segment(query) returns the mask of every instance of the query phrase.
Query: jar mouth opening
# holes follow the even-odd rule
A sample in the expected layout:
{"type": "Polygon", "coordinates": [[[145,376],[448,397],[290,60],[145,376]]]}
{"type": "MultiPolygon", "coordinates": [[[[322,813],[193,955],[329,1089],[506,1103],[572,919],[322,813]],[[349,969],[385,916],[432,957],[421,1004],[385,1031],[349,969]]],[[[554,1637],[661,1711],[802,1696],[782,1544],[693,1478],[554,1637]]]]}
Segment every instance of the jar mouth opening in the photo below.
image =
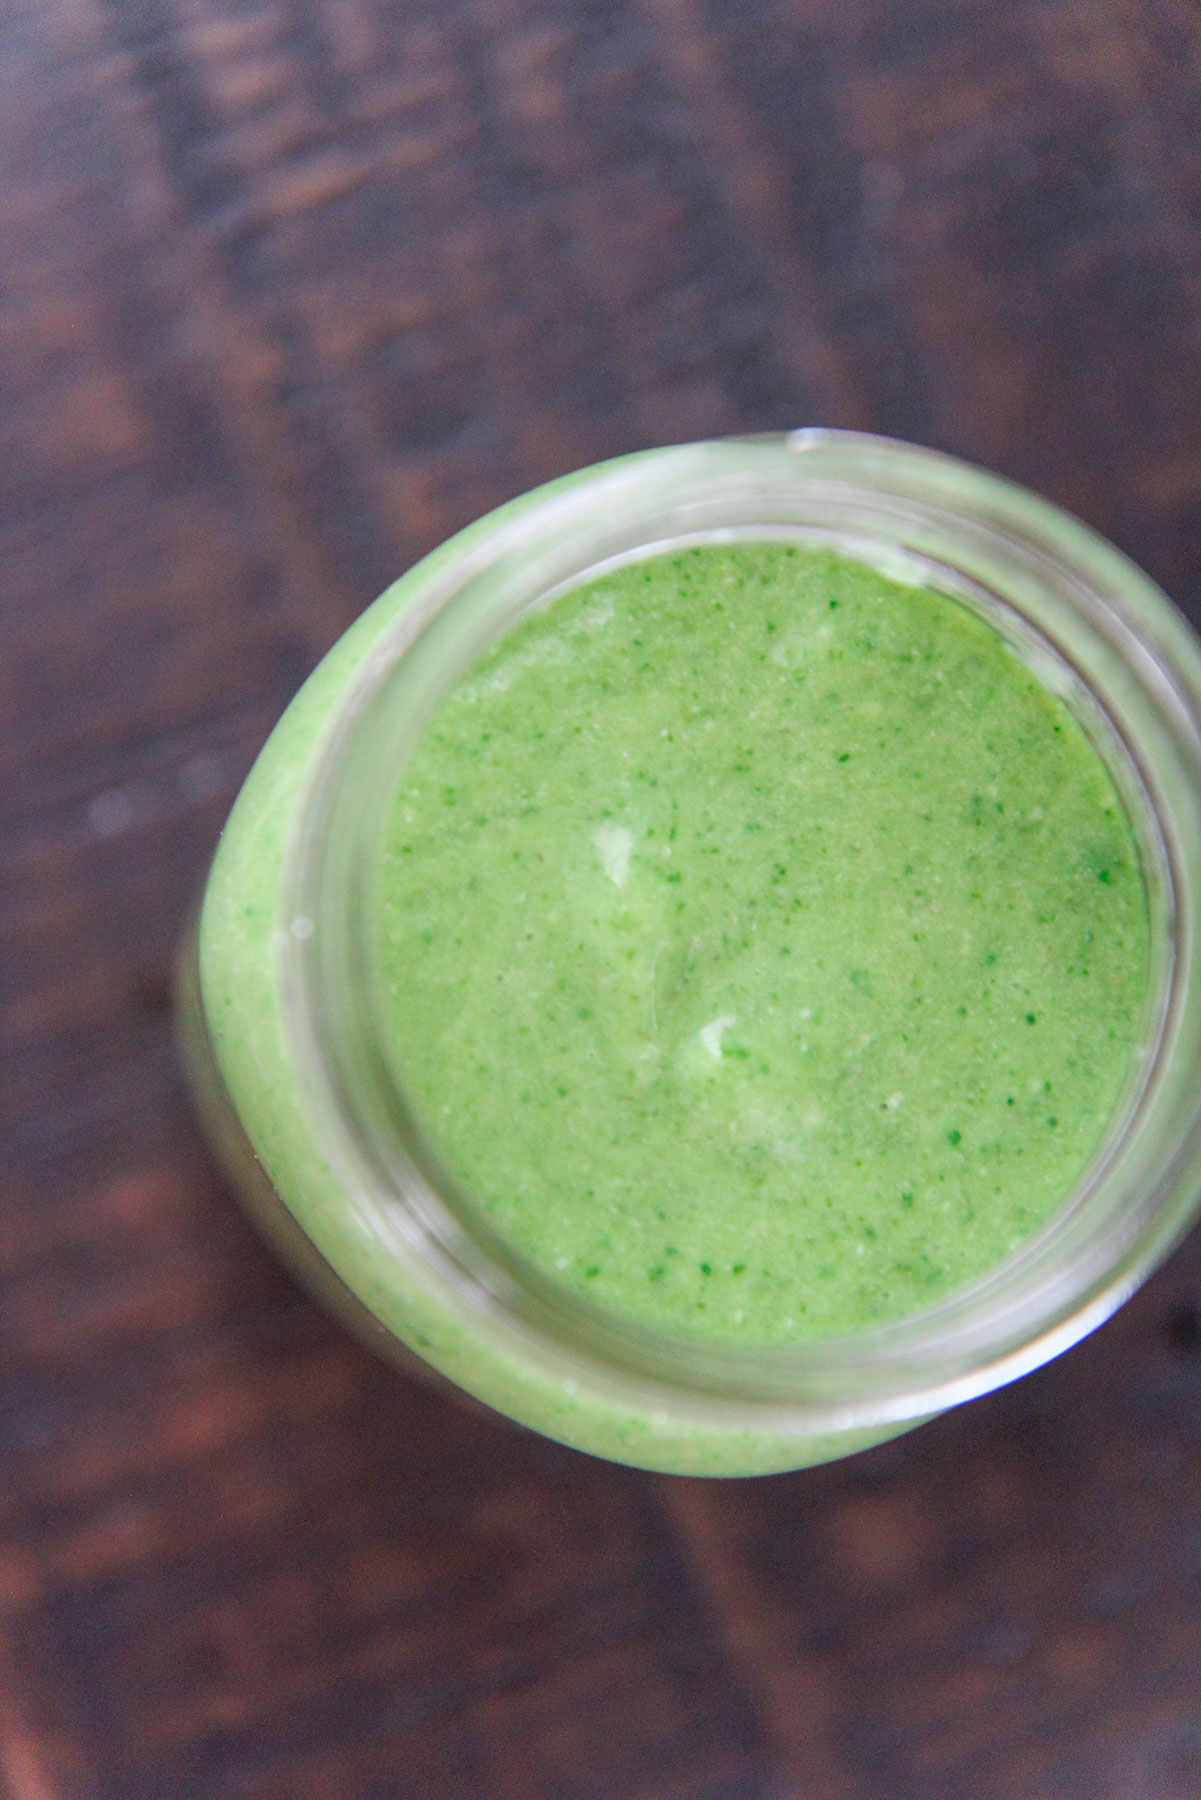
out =
{"type": "Polygon", "coordinates": [[[675,1410],[758,1407],[808,1430],[907,1419],[996,1385],[1067,1347],[1122,1301],[1190,1220],[1201,1170],[1201,1040],[1195,1041],[1194,921],[1201,835],[1201,691],[1193,646],[1166,599],[1115,550],[1043,501],[946,457],[857,433],[804,433],[643,453],[559,484],[415,571],[412,600],[363,666],[323,745],[292,837],[278,939],[282,993],[309,1101],[345,1191],[382,1244],[460,1311],[528,1357],[611,1395],[635,1388],[675,1410]],[[670,1333],[632,1321],[566,1289],[500,1236],[438,1166],[382,1049],[369,963],[371,876],[399,772],[444,693],[516,621],[611,568],[686,544],[739,539],[818,543],[969,606],[996,628],[1042,683],[1069,704],[1113,778],[1137,838],[1152,929],[1152,966],[1142,1031],[1122,1095],[1096,1157],[1051,1217],[999,1264],[925,1308],[850,1334],[781,1345],[742,1345],[670,1333]]]}

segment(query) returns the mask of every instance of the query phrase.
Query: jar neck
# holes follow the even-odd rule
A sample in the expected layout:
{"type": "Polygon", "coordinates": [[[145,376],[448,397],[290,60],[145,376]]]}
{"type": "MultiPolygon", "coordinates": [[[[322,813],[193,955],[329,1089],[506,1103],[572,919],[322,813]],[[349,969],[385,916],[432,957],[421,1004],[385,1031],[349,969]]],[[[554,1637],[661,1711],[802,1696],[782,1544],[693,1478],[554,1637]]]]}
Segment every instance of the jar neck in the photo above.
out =
{"type": "Polygon", "coordinates": [[[383,1246],[458,1308],[537,1355],[609,1387],[651,1389],[674,1405],[767,1409],[818,1430],[910,1417],[983,1391],[1064,1349],[1117,1304],[1185,1226],[1201,1179],[1201,1019],[1194,954],[1201,866],[1201,669],[1195,644],[1162,595],[1109,545],[1037,498],[945,457],[855,433],[800,433],[776,439],[706,444],[634,456],[557,484],[454,542],[410,578],[415,598],[365,662],[328,731],[295,828],[279,920],[279,967],[292,1045],[312,1121],[351,1205],[369,1219],[383,1246]],[[566,1292],[499,1236],[433,1157],[384,1051],[374,908],[382,842],[400,774],[441,698],[479,655],[520,618],[615,563],[684,544],[739,537],[789,539],[831,546],[902,579],[949,594],[992,622],[1043,682],[1071,705],[1111,772],[1138,838],[1151,914],[1153,971],[1142,1037],[1122,1105],[1097,1159],[1048,1225],[990,1273],[923,1312],[852,1336],[769,1350],[693,1342],[634,1326],[566,1292]]]}

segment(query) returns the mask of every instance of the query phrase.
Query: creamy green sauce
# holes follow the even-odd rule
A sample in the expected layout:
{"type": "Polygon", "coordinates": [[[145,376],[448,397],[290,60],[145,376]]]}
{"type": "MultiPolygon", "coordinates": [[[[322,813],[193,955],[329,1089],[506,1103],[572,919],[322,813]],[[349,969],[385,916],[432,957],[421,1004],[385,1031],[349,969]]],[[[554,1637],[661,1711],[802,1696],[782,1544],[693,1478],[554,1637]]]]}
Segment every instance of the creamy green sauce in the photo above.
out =
{"type": "Polygon", "coordinates": [[[378,893],[380,1001],[392,1057],[431,1149],[498,1229],[546,1272],[588,1299],[652,1326],[714,1339],[775,1344],[848,1331],[915,1311],[998,1262],[1057,1209],[1097,1149],[1128,1073],[1148,982],[1148,913],[1131,828],[1101,760],[1070,713],[983,623],[953,599],[905,585],[832,553],[761,542],[702,546],[629,564],[565,595],[512,631],[442,703],[405,771],[392,816],[378,893]]]}

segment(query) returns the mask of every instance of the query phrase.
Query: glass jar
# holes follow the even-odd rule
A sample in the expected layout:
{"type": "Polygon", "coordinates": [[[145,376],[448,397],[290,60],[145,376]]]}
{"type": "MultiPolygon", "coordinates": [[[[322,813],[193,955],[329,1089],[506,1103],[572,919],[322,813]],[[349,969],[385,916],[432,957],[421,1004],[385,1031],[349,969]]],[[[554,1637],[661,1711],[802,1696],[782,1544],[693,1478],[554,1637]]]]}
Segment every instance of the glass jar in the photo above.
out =
{"type": "Polygon", "coordinates": [[[384,594],[331,651],[285,714],[243,788],[220,844],[205,899],[186,1015],[190,1067],[217,1143],[266,1228],[322,1292],[389,1351],[410,1355],[508,1417],[595,1454],[663,1470],[716,1476],[798,1468],[865,1446],[1035,1368],[1099,1324],[1162,1258],[1193,1217],[1201,1190],[1201,999],[1196,951],[1201,889],[1201,647],[1163,594],[1112,546],[1038,497],[945,456],[867,435],[811,430],[645,452],[578,473],[527,495],[453,538],[384,594]],[[442,694],[512,622],[616,559],[732,536],[792,540],[833,547],[901,579],[951,595],[992,622],[1042,682],[1069,704],[1112,774],[1137,838],[1151,922],[1151,985],[1126,1092],[1097,1157],[1052,1219],[996,1268],[926,1310],[854,1335],[773,1349],[712,1345],[634,1326],[570,1294],[537,1271],[426,1169],[372,1009],[371,880],[399,770],[442,694]]]}

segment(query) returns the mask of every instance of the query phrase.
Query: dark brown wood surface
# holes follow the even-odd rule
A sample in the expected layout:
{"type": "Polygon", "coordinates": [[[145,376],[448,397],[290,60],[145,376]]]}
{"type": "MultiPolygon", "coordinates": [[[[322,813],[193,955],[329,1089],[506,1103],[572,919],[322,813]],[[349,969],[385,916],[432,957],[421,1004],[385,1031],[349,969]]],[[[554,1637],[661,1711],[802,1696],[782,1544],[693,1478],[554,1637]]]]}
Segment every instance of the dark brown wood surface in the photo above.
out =
{"type": "Polygon", "coordinates": [[[740,1484],[676,1482],[603,1465],[457,1408],[375,1361],[322,1315],[262,1249],[215,1174],[190,1117],[171,1045],[170,956],[230,799],[275,716],[316,658],[383,584],[460,523],[538,480],[611,452],[702,435],[821,422],[872,428],[946,447],[1038,486],[1117,538],[1201,618],[1201,11],[1189,0],[5,0],[0,16],[0,860],[0,1792],[11,1800],[1188,1800],[1201,1796],[1201,1244],[1188,1244],[1113,1324],[1051,1368],[889,1446],[826,1470],[740,1484]]]}

